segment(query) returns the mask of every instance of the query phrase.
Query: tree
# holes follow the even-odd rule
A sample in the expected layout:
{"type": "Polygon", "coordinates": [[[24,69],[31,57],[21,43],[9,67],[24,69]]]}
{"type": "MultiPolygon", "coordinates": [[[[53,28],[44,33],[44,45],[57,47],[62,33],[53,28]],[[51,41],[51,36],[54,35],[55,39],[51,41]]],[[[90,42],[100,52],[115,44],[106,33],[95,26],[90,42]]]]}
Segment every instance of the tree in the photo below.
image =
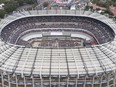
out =
{"type": "Polygon", "coordinates": [[[89,6],[86,6],[85,9],[87,12],[89,10],[89,6]]]}
{"type": "Polygon", "coordinates": [[[116,2],[115,3],[114,1],[113,6],[116,7],[116,2]]]}
{"type": "Polygon", "coordinates": [[[106,11],[105,9],[105,13],[110,14],[108,15],[113,15],[113,13],[109,10],[111,9],[107,9],[106,11]]]}
{"type": "Polygon", "coordinates": [[[43,7],[48,7],[49,3],[48,2],[44,2],[43,5],[43,7]]]}
{"type": "Polygon", "coordinates": [[[33,4],[37,3],[37,0],[14,0],[18,2],[19,6],[21,6],[25,4],[33,4]]]}
{"type": "Polygon", "coordinates": [[[4,8],[7,13],[8,11],[8,13],[13,11],[16,10],[17,6],[18,8],[18,3],[16,1],[10,0],[12,1],[8,1],[5,3],[5,7],[4,8]]]}
{"type": "Polygon", "coordinates": [[[15,0],[18,2],[19,6],[23,6],[24,2],[24,0],[15,0]]]}
{"type": "Polygon", "coordinates": [[[93,8],[93,6],[88,7],[92,10],[93,8]]]}
{"type": "Polygon", "coordinates": [[[96,8],[97,11],[101,10],[99,9],[101,8],[96,8]]]}
{"type": "Polygon", "coordinates": [[[3,3],[7,2],[5,1],[7,0],[0,0],[0,4],[3,3]]]}
{"type": "Polygon", "coordinates": [[[0,18],[3,18],[6,13],[4,9],[0,9],[0,18]]]}
{"type": "Polygon", "coordinates": [[[25,0],[23,1],[27,4],[32,4],[36,3],[36,0],[25,0]]]}

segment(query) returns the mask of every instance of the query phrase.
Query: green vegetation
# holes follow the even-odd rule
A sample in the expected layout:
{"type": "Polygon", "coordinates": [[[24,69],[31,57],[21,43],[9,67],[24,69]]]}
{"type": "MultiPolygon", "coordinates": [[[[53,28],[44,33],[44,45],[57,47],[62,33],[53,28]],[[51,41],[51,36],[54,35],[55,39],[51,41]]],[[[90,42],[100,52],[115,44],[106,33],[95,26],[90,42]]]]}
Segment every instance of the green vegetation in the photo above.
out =
{"type": "Polygon", "coordinates": [[[87,12],[90,8],[90,10],[93,10],[93,7],[91,6],[86,6],[85,9],[87,12]]]}
{"type": "Polygon", "coordinates": [[[1,9],[0,10],[0,17],[3,18],[6,13],[5,10],[1,9]]]}
{"type": "Polygon", "coordinates": [[[9,1],[5,2],[4,10],[8,13],[13,11],[18,7],[18,3],[15,1],[9,1]]]}
{"type": "Polygon", "coordinates": [[[15,10],[19,7],[24,5],[27,4],[35,5],[37,3],[36,0],[0,0],[0,5],[2,3],[6,4],[5,5],[3,9],[0,9],[0,18],[3,18],[5,14],[9,14],[9,13],[14,11],[15,10]]]}
{"type": "Polygon", "coordinates": [[[112,6],[116,7],[116,0],[91,0],[92,3],[102,7],[109,8],[109,6],[114,5],[112,6]]]}
{"type": "Polygon", "coordinates": [[[113,15],[113,13],[109,10],[111,9],[108,9],[103,12],[106,14],[113,15]]]}
{"type": "MultiPolygon", "coordinates": [[[[98,6],[106,8],[106,10],[100,14],[109,14],[109,16],[113,16],[113,14],[110,9],[110,6],[112,6],[116,7],[116,0],[91,0],[92,3],[98,5],[98,6]]],[[[96,9],[96,11],[99,11],[101,9],[96,9]]]]}
{"type": "Polygon", "coordinates": [[[44,2],[43,5],[43,7],[48,7],[49,3],[48,2],[44,2]]]}

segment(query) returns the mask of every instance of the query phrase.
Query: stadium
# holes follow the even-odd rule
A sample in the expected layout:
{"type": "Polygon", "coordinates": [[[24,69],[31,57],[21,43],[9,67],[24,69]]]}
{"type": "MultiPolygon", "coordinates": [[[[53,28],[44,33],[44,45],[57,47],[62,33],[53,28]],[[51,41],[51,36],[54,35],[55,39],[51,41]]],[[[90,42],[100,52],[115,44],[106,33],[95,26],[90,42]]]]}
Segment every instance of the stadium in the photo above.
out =
{"type": "Polygon", "coordinates": [[[32,10],[30,11],[19,11],[12,14],[1,20],[0,25],[0,79],[1,87],[116,87],[116,40],[115,36],[116,28],[116,24],[110,19],[102,15],[88,11],[81,11],[83,10],[78,11],[72,10],[32,10]]]}

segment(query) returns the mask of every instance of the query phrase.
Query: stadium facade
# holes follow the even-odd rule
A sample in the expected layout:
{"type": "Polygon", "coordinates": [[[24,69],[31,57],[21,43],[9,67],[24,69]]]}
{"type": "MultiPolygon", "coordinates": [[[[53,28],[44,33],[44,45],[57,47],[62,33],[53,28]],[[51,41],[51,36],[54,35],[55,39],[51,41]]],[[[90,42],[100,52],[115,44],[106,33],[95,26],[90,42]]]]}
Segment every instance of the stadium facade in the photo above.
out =
{"type": "Polygon", "coordinates": [[[104,16],[97,13],[93,13],[88,11],[84,11],[62,10],[45,10],[41,11],[35,10],[30,11],[20,11],[12,14],[5,18],[1,20],[0,25],[1,32],[0,49],[0,74],[1,72],[0,81],[2,87],[116,87],[116,43],[115,39],[116,25],[112,20],[104,16]]]}

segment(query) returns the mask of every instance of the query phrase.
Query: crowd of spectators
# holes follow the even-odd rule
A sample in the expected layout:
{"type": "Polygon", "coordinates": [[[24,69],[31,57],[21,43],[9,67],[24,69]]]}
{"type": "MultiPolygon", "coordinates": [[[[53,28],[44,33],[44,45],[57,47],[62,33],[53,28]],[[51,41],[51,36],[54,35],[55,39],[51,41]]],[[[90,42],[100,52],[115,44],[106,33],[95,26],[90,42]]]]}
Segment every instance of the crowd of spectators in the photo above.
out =
{"type": "Polygon", "coordinates": [[[34,30],[35,29],[39,32],[47,31],[49,32],[53,30],[53,28],[60,28],[54,31],[61,31],[65,30],[62,28],[72,28],[74,29],[75,27],[75,30],[82,29],[86,30],[90,32],[96,37],[99,42],[99,44],[105,43],[113,40],[114,36],[114,33],[112,29],[107,25],[102,22],[95,19],[86,17],[72,16],[37,16],[35,17],[29,17],[20,19],[15,21],[11,23],[5,27],[4,28],[1,32],[2,32],[1,35],[2,39],[6,42],[9,42],[13,44],[15,43],[16,44],[17,42],[26,46],[30,46],[31,45],[26,45],[29,43],[21,40],[20,40],[19,36],[23,33],[24,34],[28,34],[23,32],[26,32],[24,31],[30,30],[30,32],[34,30]],[[42,29],[45,28],[46,28],[46,30],[42,29]],[[19,38],[18,40],[16,39],[19,38]]]}

